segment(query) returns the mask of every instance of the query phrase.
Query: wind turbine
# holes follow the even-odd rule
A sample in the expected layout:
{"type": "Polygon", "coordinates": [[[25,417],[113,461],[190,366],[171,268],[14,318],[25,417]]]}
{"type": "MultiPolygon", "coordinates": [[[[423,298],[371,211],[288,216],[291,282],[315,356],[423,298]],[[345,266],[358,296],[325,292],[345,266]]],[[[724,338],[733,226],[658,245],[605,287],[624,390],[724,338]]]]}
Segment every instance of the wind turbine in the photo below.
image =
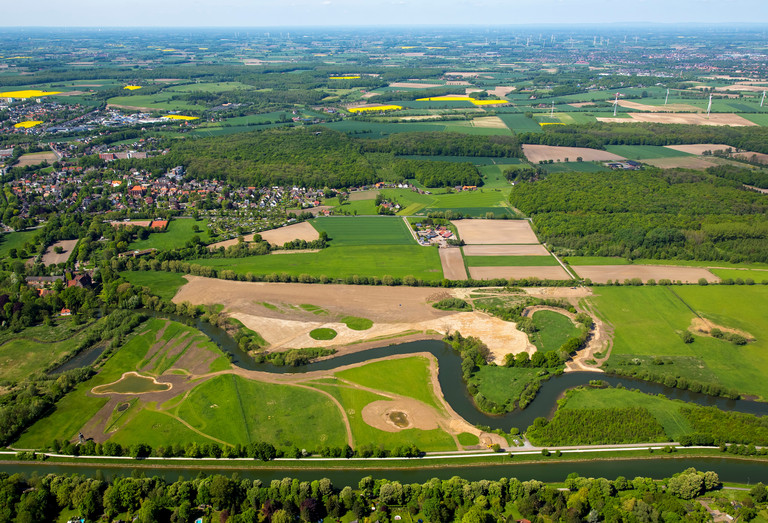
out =
{"type": "Polygon", "coordinates": [[[669,94],[669,89],[667,89],[666,94],[665,101],[664,105],[667,105],[669,94]]]}
{"type": "Polygon", "coordinates": [[[554,118],[554,113],[555,103],[553,100],[551,110],[551,118],[554,118]]]}
{"type": "Polygon", "coordinates": [[[613,104],[614,108],[613,116],[615,117],[617,116],[617,112],[618,102],[619,93],[617,91],[616,96],[616,97],[613,104]]]}
{"type": "Polygon", "coordinates": [[[766,91],[764,90],[762,94],[762,97],[760,106],[762,109],[765,99],[766,95],[766,91]]]}
{"type": "Polygon", "coordinates": [[[710,94],[708,106],[707,111],[707,118],[709,119],[712,103],[712,94],[710,94]]]}

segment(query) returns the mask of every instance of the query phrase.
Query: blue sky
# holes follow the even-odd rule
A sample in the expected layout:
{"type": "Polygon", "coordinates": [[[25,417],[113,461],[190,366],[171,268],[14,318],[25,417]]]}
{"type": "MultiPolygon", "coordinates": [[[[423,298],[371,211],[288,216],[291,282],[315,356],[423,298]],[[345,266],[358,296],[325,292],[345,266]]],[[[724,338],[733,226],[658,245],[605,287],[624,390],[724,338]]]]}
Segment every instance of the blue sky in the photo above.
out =
{"type": "Polygon", "coordinates": [[[183,27],[204,26],[261,27],[272,26],[366,26],[389,25],[491,25],[641,22],[662,23],[768,23],[768,0],[222,0],[35,0],[32,5],[17,1],[4,2],[0,26],[87,26],[108,27],[131,26],[179,26],[183,27]]]}

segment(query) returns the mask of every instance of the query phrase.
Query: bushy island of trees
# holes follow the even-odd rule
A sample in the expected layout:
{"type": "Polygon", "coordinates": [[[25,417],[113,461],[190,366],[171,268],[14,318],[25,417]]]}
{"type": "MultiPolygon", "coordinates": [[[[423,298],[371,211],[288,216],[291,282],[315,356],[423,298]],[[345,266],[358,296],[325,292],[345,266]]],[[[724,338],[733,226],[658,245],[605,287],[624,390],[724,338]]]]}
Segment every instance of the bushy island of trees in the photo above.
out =
{"type": "Polygon", "coordinates": [[[435,523],[476,523],[513,522],[522,518],[537,522],[560,521],[700,522],[711,519],[707,509],[695,499],[706,494],[711,505],[742,520],[751,520],[765,507],[768,494],[762,482],[738,495],[738,503],[731,503],[729,497],[722,491],[719,475],[713,471],[702,472],[689,468],[669,478],[657,480],[646,477],[606,479],[582,477],[575,473],[568,475],[562,488],[535,480],[521,481],[515,478],[470,481],[457,477],[445,480],[434,478],[422,484],[364,477],[354,486],[337,487],[327,478],[305,481],[288,477],[268,482],[221,475],[205,476],[169,483],[158,477],[117,477],[110,481],[76,475],[48,474],[27,479],[19,475],[0,474],[0,518],[4,521],[42,522],[55,520],[64,513],[90,521],[118,519],[146,523],[165,521],[176,523],[193,521],[239,523],[277,523],[352,520],[385,523],[409,518],[435,523]]]}

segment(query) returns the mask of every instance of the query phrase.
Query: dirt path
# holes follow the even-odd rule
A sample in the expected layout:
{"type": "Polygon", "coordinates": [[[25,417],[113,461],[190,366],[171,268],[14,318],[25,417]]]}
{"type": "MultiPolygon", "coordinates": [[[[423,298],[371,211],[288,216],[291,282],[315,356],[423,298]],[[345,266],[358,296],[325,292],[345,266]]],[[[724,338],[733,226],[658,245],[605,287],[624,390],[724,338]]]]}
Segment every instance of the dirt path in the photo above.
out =
{"type": "Polygon", "coordinates": [[[598,316],[592,303],[586,300],[581,305],[592,318],[594,323],[591,336],[585,348],[581,350],[569,361],[566,364],[565,372],[576,372],[580,371],[599,372],[605,372],[600,367],[607,361],[610,356],[613,345],[613,327],[598,316]],[[592,359],[596,363],[587,363],[592,359]],[[601,353],[601,357],[596,356],[601,353]]]}

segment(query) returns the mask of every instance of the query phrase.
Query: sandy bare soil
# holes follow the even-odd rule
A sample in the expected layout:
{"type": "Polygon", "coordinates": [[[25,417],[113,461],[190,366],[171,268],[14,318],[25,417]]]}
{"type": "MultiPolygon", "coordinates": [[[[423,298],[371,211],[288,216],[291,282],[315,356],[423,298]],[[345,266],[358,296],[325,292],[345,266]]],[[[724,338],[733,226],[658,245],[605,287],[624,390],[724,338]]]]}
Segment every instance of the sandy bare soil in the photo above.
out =
{"type": "Polygon", "coordinates": [[[597,121],[617,123],[631,123],[631,121],[657,123],[720,126],[756,126],[758,125],[736,114],[730,113],[712,113],[708,118],[706,114],[700,113],[629,113],[630,119],[625,118],[597,117],[597,121]]]}
{"type": "Polygon", "coordinates": [[[747,82],[738,82],[732,85],[728,86],[715,87],[715,91],[742,91],[757,92],[761,92],[768,89],[768,85],[762,84],[755,84],[747,82]]]}
{"type": "Polygon", "coordinates": [[[677,168],[702,169],[718,165],[718,163],[706,157],[692,157],[687,157],[658,158],[654,159],[643,160],[643,162],[653,166],[665,169],[677,168]]]}
{"type": "Polygon", "coordinates": [[[424,430],[432,430],[438,428],[437,414],[433,408],[417,400],[409,398],[375,401],[366,405],[361,412],[363,420],[369,425],[377,429],[389,432],[397,432],[401,430],[414,428],[424,430]],[[404,419],[399,427],[393,420],[391,414],[401,414],[404,419]]]}
{"type": "Polygon", "coordinates": [[[45,161],[46,161],[50,164],[58,160],[58,156],[52,151],[48,151],[44,152],[40,152],[27,154],[22,155],[18,160],[18,163],[14,166],[23,167],[37,165],[45,161]]]}
{"type": "Polygon", "coordinates": [[[425,89],[430,88],[434,88],[443,87],[443,85],[441,84],[420,83],[416,82],[393,82],[388,86],[394,88],[413,88],[417,89],[421,88],[425,89]]]}
{"type": "Polygon", "coordinates": [[[753,186],[747,185],[745,185],[745,187],[764,194],[768,194],[768,189],[761,188],[753,186]]]}
{"type": "MultiPolygon", "coordinates": [[[[297,239],[302,239],[309,242],[319,238],[319,233],[307,222],[300,223],[291,225],[258,233],[265,240],[274,245],[282,245],[287,242],[297,239]]],[[[217,249],[220,247],[228,247],[238,243],[238,239],[234,238],[209,245],[209,249],[217,249]]],[[[252,242],[254,238],[254,234],[244,236],[244,242],[252,242]]]]}
{"type": "Polygon", "coordinates": [[[547,249],[541,245],[468,245],[463,248],[464,256],[549,256],[547,249]]]}
{"type": "Polygon", "coordinates": [[[471,121],[474,127],[482,128],[486,128],[503,129],[507,128],[506,124],[497,116],[489,116],[487,117],[483,117],[475,118],[471,121]]]}
{"type": "Polygon", "coordinates": [[[764,164],[768,164],[768,154],[761,153],[747,152],[741,152],[732,155],[733,157],[743,159],[743,160],[754,161],[764,164]]]}
{"type": "Polygon", "coordinates": [[[720,281],[710,271],[704,268],[672,266],[640,265],[616,265],[614,266],[574,266],[573,268],[582,278],[588,278],[597,283],[604,283],[610,280],[614,281],[618,280],[622,282],[627,279],[640,278],[644,283],[651,279],[659,280],[664,278],[673,281],[680,281],[688,283],[694,283],[703,278],[710,282],[720,281]]]}
{"type": "Polygon", "coordinates": [[[466,280],[467,276],[460,248],[456,247],[440,248],[439,250],[440,258],[443,271],[444,277],[451,280],[466,280]]]}
{"type": "Polygon", "coordinates": [[[574,102],[576,103],[572,103],[566,104],[576,108],[589,107],[595,107],[598,105],[593,102],[574,102]]]}
{"type": "Polygon", "coordinates": [[[525,155],[528,160],[535,164],[541,161],[547,161],[551,160],[556,161],[576,161],[579,156],[585,161],[618,161],[626,159],[621,156],[601,150],[575,147],[566,147],[530,144],[526,144],[522,146],[525,155]]]}
{"type": "Polygon", "coordinates": [[[512,278],[516,279],[525,278],[531,278],[535,277],[544,280],[570,280],[571,278],[563,268],[559,266],[510,266],[508,267],[470,267],[469,270],[471,278],[476,279],[512,278]]]}
{"type": "Polygon", "coordinates": [[[42,263],[45,265],[49,265],[67,262],[72,251],[78,243],[78,240],[64,240],[55,243],[47,248],[42,258],[42,263]],[[62,247],[63,250],[61,254],[54,252],[56,246],[62,247]]]}
{"type": "Polygon", "coordinates": [[[498,86],[491,90],[486,91],[490,94],[496,96],[499,98],[504,98],[511,92],[515,91],[517,87],[511,86],[498,86]]]}
{"type": "Polygon", "coordinates": [[[380,192],[377,190],[367,190],[365,191],[354,191],[349,194],[349,201],[371,200],[376,198],[376,195],[380,192]]]}
{"type": "Polygon", "coordinates": [[[159,110],[157,108],[136,106],[132,106],[119,104],[108,104],[106,108],[115,108],[122,109],[135,110],[145,112],[151,112],[159,110]]]}
{"type": "Polygon", "coordinates": [[[473,245],[526,244],[538,244],[539,241],[527,220],[496,220],[472,219],[451,221],[457,228],[460,237],[466,244],[473,245]]]}
{"type": "Polygon", "coordinates": [[[623,107],[649,112],[701,112],[704,110],[693,105],[683,104],[670,104],[658,106],[649,105],[626,100],[619,100],[618,105],[623,107]]]}
{"type": "MultiPolygon", "coordinates": [[[[150,378],[155,385],[160,385],[164,386],[166,391],[171,390],[174,386],[170,383],[159,382],[155,377],[149,376],[143,376],[133,370],[122,374],[120,379],[110,383],[97,386],[91,389],[91,393],[99,395],[126,395],[135,396],[142,393],[123,393],[108,391],[104,390],[126,379],[127,376],[132,375],[143,378],[150,378]]],[[[152,391],[155,392],[164,392],[162,391],[152,391]]]]}
{"type": "Polygon", "coordinates": [[[733,149],[733,147],[722,144],[687,144],[683,145],[675,145],[665,146],[666,148],[695,155],[702,155],[706,151],[715,151],[720,150],[733,149]]]}

